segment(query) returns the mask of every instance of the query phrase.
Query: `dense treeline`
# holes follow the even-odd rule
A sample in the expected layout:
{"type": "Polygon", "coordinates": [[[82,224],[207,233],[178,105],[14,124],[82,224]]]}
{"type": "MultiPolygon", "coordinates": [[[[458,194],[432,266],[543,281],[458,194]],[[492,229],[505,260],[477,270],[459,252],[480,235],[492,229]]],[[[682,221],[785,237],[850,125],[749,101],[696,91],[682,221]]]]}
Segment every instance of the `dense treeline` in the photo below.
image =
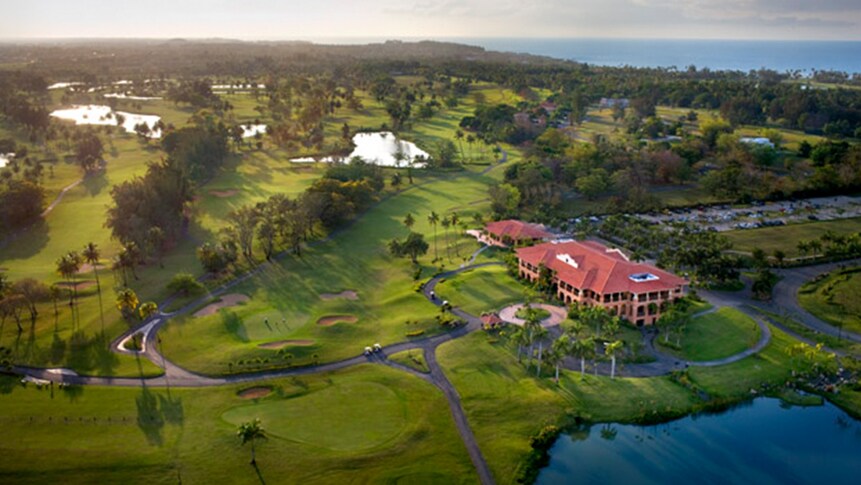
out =
{"type": "Polygon", "coordinates": [[[291,198],[283,194],[277,194],[264,201],[236,209],[228,215],[228,225],[222,232],[218,241],[205,243],[198,248],[198,258],[206,271],[215,273],[225,270],[241,256],[253,263],[255,247],[262,249],[264,257],[268,260],[280,249],[289,249],[295,254],[301,254],[302,244],[314,236],[320,228],[331,231],[351,221],[377,200],[385,184],[381,168],[354,157],[349,164],[336,163],[329,166],[323,176],[297,197],[291,198]]]}

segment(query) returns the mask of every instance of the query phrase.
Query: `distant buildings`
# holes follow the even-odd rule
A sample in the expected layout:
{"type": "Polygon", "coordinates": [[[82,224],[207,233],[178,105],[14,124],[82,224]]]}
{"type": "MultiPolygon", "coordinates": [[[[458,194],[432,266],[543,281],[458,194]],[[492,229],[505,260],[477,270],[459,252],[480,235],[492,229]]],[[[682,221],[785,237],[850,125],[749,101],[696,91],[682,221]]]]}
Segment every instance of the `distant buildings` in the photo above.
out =
{"type": "Polygon", "coordinates": [[[771,148],[775,148],[775,144],[768,138],[762,137],[743,137],[738,140],[742,143],[758,145],[763,146],[767,146],[771,148]]]}
{"type": "Polygon", "coordinates": [[[532,244],[552,238],[553,234],[547,231],[542,225],[523,222],[516,220],[505,220],[487,223],[483,233],[485,241],[489,244],[505,247],[532,244]]]}
{"type": "Polygon", "coordinates": [[[622,108],[627,108],[631,102],[626,98],[601,98],[599,105],[599,109],[609,109],[618,106],[622,108]]]}
{"type": "Polygon", "coordinates": [[[685,296],[688,281],[651,265],[631,262],[619,249],[610,249],[594,241],[569,241],[565,242],[550,242],[517,249],[518,271],[520,277],[534,282],[549,277],[555,294],[565,304],[578,303],[589,306],[594,305],[602,306],[610,312],[639,326],[654,324],[669,304],[685,296]]]}

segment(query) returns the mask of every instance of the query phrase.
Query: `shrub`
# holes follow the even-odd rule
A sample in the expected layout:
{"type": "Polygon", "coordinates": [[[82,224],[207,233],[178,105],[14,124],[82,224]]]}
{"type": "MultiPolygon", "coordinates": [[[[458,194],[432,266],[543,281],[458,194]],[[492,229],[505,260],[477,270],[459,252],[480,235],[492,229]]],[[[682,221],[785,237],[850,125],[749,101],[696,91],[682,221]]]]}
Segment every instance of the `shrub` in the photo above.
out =
{"type": "Polygon", "coordinates": [[[170,291],[181,293],[183,296],[187,296],[199,294],[203,292],[204,286],[194,278],[194,276],[188,273],[177,273],[168,284],[167,287],[170,291]]]}

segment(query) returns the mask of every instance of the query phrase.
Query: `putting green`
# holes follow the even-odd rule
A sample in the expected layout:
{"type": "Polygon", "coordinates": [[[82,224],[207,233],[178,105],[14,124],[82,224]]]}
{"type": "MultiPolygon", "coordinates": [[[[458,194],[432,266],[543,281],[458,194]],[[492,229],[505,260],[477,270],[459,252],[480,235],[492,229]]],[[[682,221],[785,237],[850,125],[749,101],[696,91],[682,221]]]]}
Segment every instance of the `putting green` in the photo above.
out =
{"type": "Polygon", "coordinates": [[[396,393],[387,386],[372,381],[340,384],[299,397],[275,401],[269,400],[256,404],[238,406],[228,410],[221,416],[226,422],[236,425],[256,418],[260,419],[269,435],[338,451],[355,451],[377,447],[395,438],[406,425],[405,407],[396,393]]]}

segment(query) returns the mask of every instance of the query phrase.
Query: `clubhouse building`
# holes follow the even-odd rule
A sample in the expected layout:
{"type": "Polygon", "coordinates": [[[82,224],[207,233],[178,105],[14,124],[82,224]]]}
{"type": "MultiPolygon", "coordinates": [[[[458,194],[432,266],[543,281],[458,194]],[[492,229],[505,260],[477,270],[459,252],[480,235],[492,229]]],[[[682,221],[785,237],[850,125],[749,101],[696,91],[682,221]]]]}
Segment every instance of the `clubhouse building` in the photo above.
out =
{"type": "Polygon", "coordinates": [[[534,282],[538,280],[543,269],[549,271],[554,291],[559,299],[566,304],[577,302],[583,305],[600,305],[612,313],[640,326],[654,324],[668,304],[685,296],[688,284],[687,280],[650,265],[632,262],[619,249],[611,249],[594,241],[554,241],[516,249],[519,277],[534,282]]]}
{"type": "Polygon", "coordinates": [[[487,223],[483,232],[482,230],[482,240],[488,244],[505,247],[512,246],[520,246],[534,244],[554,237],[554,235],[546,230],[543,225],[523,222],[518,220],[503,220],[487,223]]]}

